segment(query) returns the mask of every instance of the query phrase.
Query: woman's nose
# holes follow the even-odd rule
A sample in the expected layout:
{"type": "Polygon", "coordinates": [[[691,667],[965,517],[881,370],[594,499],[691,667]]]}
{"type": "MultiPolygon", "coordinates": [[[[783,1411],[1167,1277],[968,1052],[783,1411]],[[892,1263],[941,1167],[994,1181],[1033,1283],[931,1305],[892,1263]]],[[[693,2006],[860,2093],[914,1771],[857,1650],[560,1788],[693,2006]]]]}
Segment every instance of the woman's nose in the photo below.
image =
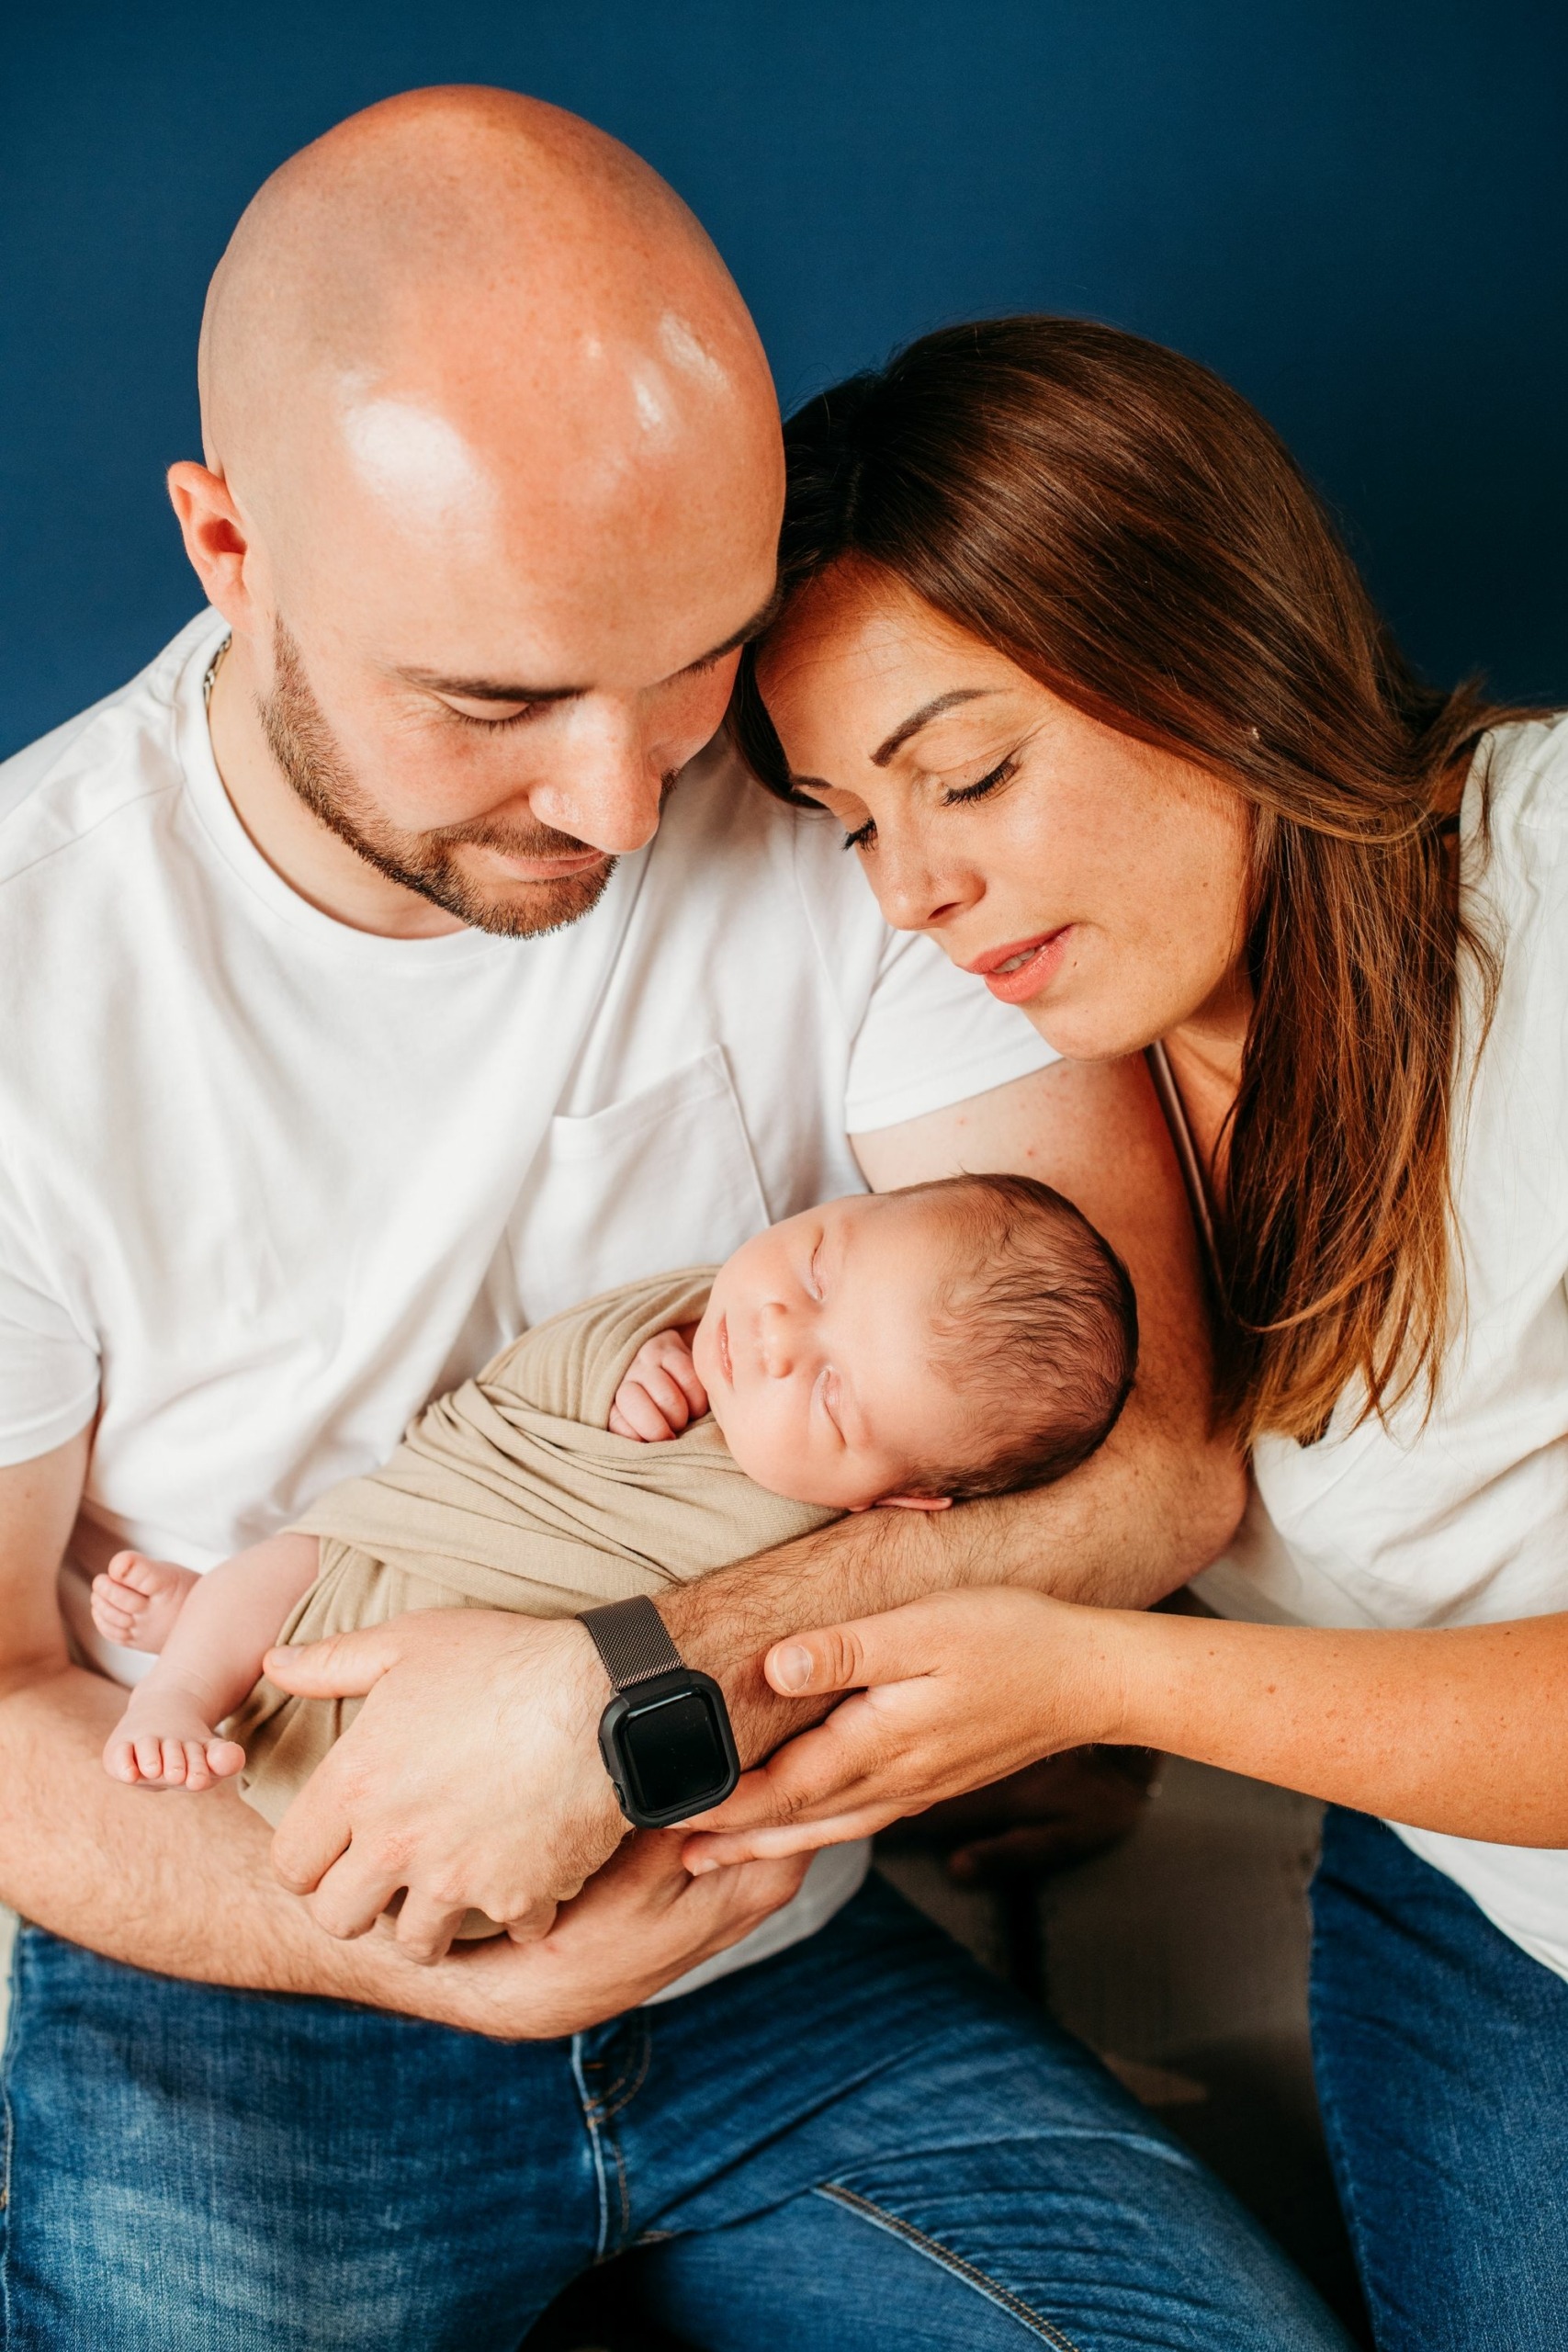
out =
{"type": "Polygon", "coordinates": [[[866,860],[865,870],[886,920],[895,930],[925,931],[940,925],[946,918],[961,910],[965,901],[957,877],[935,871],[916,842],[879,842],[876,854],[866,860]]]}

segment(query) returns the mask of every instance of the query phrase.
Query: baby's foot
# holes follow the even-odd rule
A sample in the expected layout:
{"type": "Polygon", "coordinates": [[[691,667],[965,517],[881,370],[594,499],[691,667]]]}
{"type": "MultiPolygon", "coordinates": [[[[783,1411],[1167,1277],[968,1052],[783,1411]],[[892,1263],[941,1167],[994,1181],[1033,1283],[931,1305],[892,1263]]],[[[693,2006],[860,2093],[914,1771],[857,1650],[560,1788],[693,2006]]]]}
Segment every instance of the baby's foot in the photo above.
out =
{"type": "Polygon", "coordinates": [[[162,1650],[187,1594],[197,1579],[196,1573],[170,1562],[155,1560],[128,1549],[114,1555],[106,1572],[94,1578],[91,1594],[92,1617],[99,1633],[120,1646],[152,1653],[162,1650]]]}
{"type": "Polygon", "coordinates": [[[126,1783],[202,1792],[243,1769],[245,1752],[237,1743],[219,1737],[193,1697],[177,1688],[159,1690],[145,1686],[133,1693],[125,1713],[104,1749],[103,1764],[110,1777],[126,1783]]]}

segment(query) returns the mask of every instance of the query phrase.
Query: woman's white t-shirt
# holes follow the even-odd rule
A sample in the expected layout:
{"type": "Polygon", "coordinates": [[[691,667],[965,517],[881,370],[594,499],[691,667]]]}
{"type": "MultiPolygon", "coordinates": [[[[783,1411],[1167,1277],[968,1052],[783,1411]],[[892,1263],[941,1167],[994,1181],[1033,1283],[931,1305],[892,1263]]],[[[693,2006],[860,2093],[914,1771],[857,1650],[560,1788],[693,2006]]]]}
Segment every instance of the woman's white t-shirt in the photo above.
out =
{"type": "MultiPolygon", "coordinates": [[[[1501,989],[1477,1059],[1479,990],[1470,977],[1453,1124],[1455,1204],[1462,1285],[1456,1295],[1456,1334],[1435,1408],[1423,1426],[1423,1398],[1354,1428],[1355,1399],[1344,1399],[1325,1440],[1312,1447],[1268,1437],[1255,1449],[1253,1505],[1235,1545],[1196,1588],[1223,1614],[1328,1626],[1451,1626],[1519,1619],[1568,1609],[1568,718],[1501,729],[1483,745],[1462,807],[1462,885],[1467,912],[1501,958],[1501,989]]],[[[1393,1824],[1407,1845],[1461,1885],[1500,1928],[1549,1967],[1568,1977],[1568,1852],[1484,1844],[1393,1824]]]]}

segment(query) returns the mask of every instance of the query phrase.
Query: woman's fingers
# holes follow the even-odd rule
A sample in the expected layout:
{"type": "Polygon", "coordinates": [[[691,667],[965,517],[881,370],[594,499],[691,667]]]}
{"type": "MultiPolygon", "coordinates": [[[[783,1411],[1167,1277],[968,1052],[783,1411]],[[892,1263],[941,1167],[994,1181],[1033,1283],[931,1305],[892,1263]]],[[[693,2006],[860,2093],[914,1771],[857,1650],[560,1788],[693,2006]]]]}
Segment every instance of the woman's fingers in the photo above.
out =
{"type": "Polygon", "coordinates": [[[682,1855],[686,1869],[695,1878],[724,1866],[808,1854],[829,1845],[850,1842],[875,1835],[899,1816],[897,1807],[869,1806],[862,1809],[778,1826],[763,1826],[716,1833],[697,1832],[688,1838],[682,1855]]]}
{"type": "MultiPolygon", "coordinates": [[[[973,1614],[979,1594],[941,1593],[875,1615],[795,1634],[773,1645],[763,1661],[767,1680],[783,1696],[798,1697],[899,1683],[951,1669],[961,1661],[954,1645],[964,1642],[972,1649],[981,1630],[973,1614]]],[[[1037,1596],[997,1596],[1032,1601],[1037,1596]]]]}

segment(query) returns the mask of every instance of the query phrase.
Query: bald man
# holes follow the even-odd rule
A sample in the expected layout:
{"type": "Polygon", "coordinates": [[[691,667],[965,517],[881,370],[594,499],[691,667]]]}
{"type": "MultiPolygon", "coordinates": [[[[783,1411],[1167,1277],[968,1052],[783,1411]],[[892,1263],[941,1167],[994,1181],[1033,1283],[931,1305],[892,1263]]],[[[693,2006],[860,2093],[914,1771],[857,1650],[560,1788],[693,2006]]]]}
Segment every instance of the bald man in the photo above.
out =
{"type": "Polygon", "coordinates": [[[1205,1440],[1190,1245],[1144,1094],[1112,1076],[1076,1092],[1028,1029],[916,939],[894,939],[829,826],[767,801],[714,747],[740,644],[768,613],[783,481],[777,415],[756,332],[711,245],[670,190],[616,143],[557,110],[493,91],[415,93],[350,120],[282,167],[249,208],[214,278],[199,353],[206,458],[173,468],[170,492],[209,607],[132,684],[0,770],[0,1892],[22,1912],[11,2055],[4,2284],[8,2351],[505,2352],[578,2270],[637,2245],[648,2299],[701,2345],[1145,2344],[1200,2280],[1208,2346],[1326,2342],[1282,2318],[1292,2292],[1235,2210],[1080,2056],[864,1876],[860,1850],[685,1876],[678,1833],[627,1840],[593,1738],[608,1686],[581,1626],[434,1616],[294,1668],[302,1687],[370,1690],[367,1707],[283,1830],[275,1877],[261,1822],[228,1794],[140,1796],[107,1781],[96,1758],[135,1663],[93,1634],[84,1580],[121,1543],[208,1566],[386,1455],[412,1411],[537,1317],[619,1281],[725,1253],[764,1223],[831,1193],[985,1165],[1053,1174],[1121,1241],[1140,1279],[1146,1363],[1117,1453],[1048,1495],[953,1512],[950,1531],[857,1524],[680,1598],[679,1639],[726,1682],[747,1754],[778,1738],[755,1658],[775,1634],[972,1574],[1146,1599],[1207,1559],[1235,1515],[1234,1474],[1205,1440]],[[472,1902],[513,1923],[514,1938],[443,1960],[453,1922],[472,1902]],[[1117,2248],[1109,2305],[1085,2240],[1117,2248]]]}

